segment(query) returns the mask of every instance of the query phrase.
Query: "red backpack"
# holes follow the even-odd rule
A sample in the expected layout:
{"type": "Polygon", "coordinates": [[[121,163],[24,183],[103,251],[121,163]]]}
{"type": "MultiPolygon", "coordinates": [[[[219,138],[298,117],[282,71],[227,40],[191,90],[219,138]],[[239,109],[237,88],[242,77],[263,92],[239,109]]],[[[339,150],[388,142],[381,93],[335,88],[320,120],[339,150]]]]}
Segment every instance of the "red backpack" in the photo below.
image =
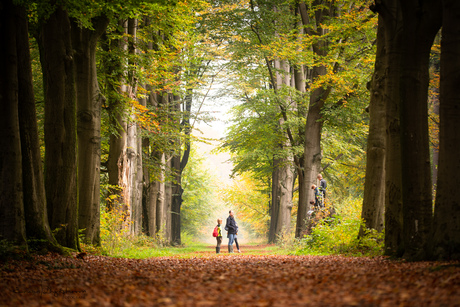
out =
{"type": "Polygon", "coordinates": [[[213,231],[213,237],[218,237],[218,228],[220,227],[216,226],[213,231]]]}

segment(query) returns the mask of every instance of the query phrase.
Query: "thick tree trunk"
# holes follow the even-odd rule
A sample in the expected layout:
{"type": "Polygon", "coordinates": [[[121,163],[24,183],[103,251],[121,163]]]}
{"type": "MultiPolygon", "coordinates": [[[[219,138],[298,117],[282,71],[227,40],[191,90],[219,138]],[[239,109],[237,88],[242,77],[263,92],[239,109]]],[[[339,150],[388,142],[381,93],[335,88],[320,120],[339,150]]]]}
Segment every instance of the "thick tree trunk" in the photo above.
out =
{"type": "Polygon", "coordinates": [[[432,226],[432,192],[428,126],[428,98],[430,50],[436,35],[441,25],[441,3],[437,0],[425,1],[421,3],[415,0],[403,0],[401,4],[404,23],[403,54],[401,82],[401,113],[402,185],[403,207],[403,235],[405,251],[404,258],[412,260],[420,260],[427,259],[428,251],[427,245],[432,226]]]}
{"type": "Polygon", "coordinates": [[[96,49],[98,40],[105,30],[109,20],[103,16],[93,22],[94,30],[84,28],[80,28],[76,21],[72,23],[72,40],[75,54],[77,106],[78,159],[79,217],[79,229],[83,231],[84,241],[89,244],[100,245],[100,163],[101,151],[100,147],[101,141],[101,106],[104,99],[99,90],[96,67],[96,49]]]}
{"type": "Polygon", "coordinates": [[[460,190],[458,186],[460,179],[460,161],[459,157],[460,131],[460,94],[459,90],[460,84],[460,25],[459,21],[460,15],[460,2],[453,0],[442,0],[443,16],[441,50],[440,118],[440,140],[438,180],[434,218],[433,250],[434,256],[438,259],[451,259],[460,260],[460,190]]]}
{"type": "Polygon", "coordinates": [[[22,21],[18,20],[17,9],[10,0],[3,2],[0,8],[0,40],[2,43],[0,50],[0,177],[1,181],[0,190],[0,238],[11,242],[27,249],[25,223],[24,218],[22,170],[22,162],[20,136],[20,130],[18,112],[18,65],[17,40],[25,38],[16,34],[16,24],[22,21]]]}
{"type": "MultiPolygon", "coordinates": [[[[321,161],[322,157],[321,146],[321,136],[323,123],[321,119],[321,110],[331,91],[331,87],[324,88],[320,87],[313,90],[310,94],[310,101],[306,117],[306,123],[303,137],[304,141],[304,151],[303,156],[300,161],[303,163],[303,173],[299,175],[299,181],[302,177],[302,183],[299,182],[299,188],[301,188],[303,193],[299,199],[295,236],[299,239],[307,228],[307,213],[311,207],[309,202],[314,199],[314,193],[310,186],[316,183],[317,174],[321,173],[321,161]]],[[[321,1],[314,1],[312,5],[316,7],[315,18],[312,18],[305,2],[299,2],[299,8],[300,16],[306,32],[315,35],[324,35],[329,31],[321,26],[323,19],[330,17],[333,13],[333,1],[326,1],[324,8],[321,1]]],[[[328,44],[327,39],[322,40],[312,45],[313,52],[319,56],[326,56],[328,52],[328,44]]],[[[321,65],[313,67],[310,71],[310,79],[313,84],[320,76],[327,74],[326,67],[321,65]]]]}
{"type": "MultiPolygon", "coordinates": [[[[310,188],[312,184],[316,184],[316,177],[321,171],[321,162],[322,156],[321,145],[321,133],[322,129],[321,110],[329,93],[328,89],[319,88],[314,90],[311,94],[310,99],[310,104],[306,121],[306,125],[304,138],[303,171],[303,177],[303,183],[306,195],[303,199],[307,199],[306,203],[299,203],[298,210],[296,228],[296,237],[300,238],[307,228],[307,212],[311,209],[310,201],[314,199],[314,191],[310,188]]],[[[325,67],[315,67],[313,70],[313,80],[319,76],[326,73],[325,67]]]]}
{"type": "Polygon", "coordinates": [[[17,33],[18,69],[19,89],[18,87],[19,110],[19,119],[21,138],[24,207],[27,237],[29,239],[35,239],[33,248],[40,249],[44,248],[56,251],[60,250],[55,239],[50,230],[47,213],[46,196],[45,191],[39,140],[38,131],[34,92],[33,91],[31,62],[29,50],[29,40],[26,10],[22,7],[17,7],[18,11],[16,27],[17,33]]]}
{"type": "Polygon", "coordinates": [[[363,205],[361,216],[365,223],[364,227],[361,227],[359,237],[364,237],[366,229],[373,229],[379,232],[383,232],[384,222],[385,192],[385,96],[384,91],[385,73],[384,69],[386,56],[384,45],[384,33],[383,22],[379,21],[378,25],[377,40],[377,51],[375,63],[375,69],[369,89],[371,93],[370,96],[369,115],[370,117],[367,150],[366,175],[365,179],[363,205]]]}
{"type": "Polygon", "coordinates": [[[41,28],[42,66],[45,88],[45,171],[45,182],[48,210],[48,214],[51,230],[56,231],[55,237],[61,245],[74,249],[79,249],[78,238],[77,165],[77,157],[76,148],[77,144],[76,127],[76,101],[74,73],[73,49],[71,43],[70,23],[68,13],[58,6],[41,28]]]}
{"type": "Polygon", "coordinates": [[[402,52],[401,48],[402,44],[402,24],[403,26],[401,11],[397,0],[390,0],[382,4],[376,5],[374,9],[380,14],[379,22],[384,22],[383,26],[385,34],[385,48],[388,55],[385,64],[385,91],[386,133],[385,168],[385,254],[400,257],[404,251],[402,236],[402,212],[401,169],[401,149],[399,96],[402,52]]]}
{"type": "MultiPolygon", "coordinates": [[[[308,195],[310,188],[307,180],[305,180],[304,157],[301,155],[294,160],[296,164],[297,179],[298,185],[298,207],[303,208],[302,211],[307,207],[309,202],[308,195]]],[[[298,109],[297,109],[299,118],[307,117],[306,103],[305,101],[306,83],[304,71],[304,67],[294,67],[294,81],[295,87],[297,91],[303,93],[303,99],[298,104],[298,109]]],[[[298,134],[299,139],[304,139],[306,126],[299,129],[298,134]]],[[[295,236],[300,238],[302,229],[296,227],[295,236]]]]}
{"type": "MultiPolygon", "coordinates": [[[[293,179],[292,158],[277,158],[274,162],[274,166],[272,178],[272,200],[271,221],[269,235],[269,241],[272,242],[279,240],[289,232],[290,228],[290,221],[292,205],[293,183],[293,179]]],[[[282,114],[286,112],[284,109],[286,105],[290,105],[291,101],[291,97],[282,94],[282,88],[291,86],[292,77],[289,64],[286,60],[275,60],[274,67],[276,71],[275,90],[282,114]]],[[[285,122],[284,116],[279,120],[278,127],[284,134],[284,140],[288,138],[286,127],[283,126],[285,122]]],[[[281,151],[289,149],[289,141],[283,141],[279,143],[278,148],[281,151]]]]}

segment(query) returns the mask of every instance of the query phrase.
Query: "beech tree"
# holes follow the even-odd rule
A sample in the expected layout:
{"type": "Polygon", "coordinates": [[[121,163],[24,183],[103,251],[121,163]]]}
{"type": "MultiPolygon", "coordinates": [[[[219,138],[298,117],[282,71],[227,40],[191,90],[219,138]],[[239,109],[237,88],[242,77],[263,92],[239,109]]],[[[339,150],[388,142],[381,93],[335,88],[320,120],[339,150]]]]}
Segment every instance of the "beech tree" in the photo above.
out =
{"type": "Polygon", "coordinates": [[[385,50],[384,45],[384,26],[382,21],[379,21],[377,32],[377,46],[374,72],[371,80],[368,84],[371,95],[368,109],[370,114],[369,131],[367,142],[366,163],[366,173],[364,190],[362,214],[361,216],[365,223],[361,227],[359,236],[364,237],[366,229],[374,229],[379,232],[383,232],[384,226],[385,190],[385,131],[385,96],[384,92],[385,76],[385,59],[388,55],[385,50]]]}
{"type": "Polygon", "coordinates": [[[460,48],[459,25],[458,20],[460,12],[460,2],[449,0],[442,0],[442,30],[441,53],[441,74],[440,97],[440,134],[439,167],[434,216],[432,244],[430,249],[436,259],[460,259],[460,225],[459,221],[460,213],[459,201],[460,197],[457,184],[460,180],[460,166],[458,156],[459,150],[457,145],[460,141],[459,114],[459,95],[458,88],[459,84],[460,48]]]}
{"type": "Polygon", "coordinates": [[[25,221],[24,216],[22,159],[21,148],[20,129],[18,109],[19,104],[18,97],[19,84],[18,75],[18,62],[22,61],[18,56],[18,47],[22,47],[20,41],[25,38],[19,34],[17,29],[26,27],[25,19],[20,18],[20,8],[13,5],[12,1],[9,0],[2,3],[0,10],[0,30],[1,40],[4,44],[0,51],[0,114],[1,118],[0,123],[0,153],[1,169],[0,218],[0,233],[1,239],[10,241],[14,244],[27,249],[25,221]]]}
{"type": "MultiPolygon", "coordinates": [[[[44,84],[45,106],[45,121],[44,125],[45,137],[45,182],[48,210],[48,217],[51,229],[55,232],[56,239],[62,245],[74,249],[79,249],[78,230],[77,146],[76,123],[76,99],[74,69],[74,52],[71,42],[71,26],[69,16],[66,8],[57,4],[47,19],[43,20],[40,28],[39,41],[44,84]]],[[[45,11],[50,8],[44,3],[45,11]]]]}
{"type": "Polygon", "coordinates": [[[96,49],[99,38],[105,30],[109,21],[106,16],[102,15],[94,18],[91,22],[95,30],[85,28],[76,20],[72,19],[72,45],[75,51],[75,72],[77,107],[78,165],[78,186],[79,202],[78,217],[79,229],[83,229],[84,239],[89,244],[100,245],[100,200],[101,128],[101,107],[105,98],[99,89],[96,66],[96,49]]]}
{"type": "Polygon", "coordinates": [[[386,191],[385,226],[386,230],[385,241],[386,253],[412,259],[424,259],[428,256],[427,245],[431,229],[432,201],[429,156],[427,104],[429,80],[428,76],[429,58],[431,46],[440,26],[440,7],[438,1],[428,1],[423,3],[391,1],[381,1],[372,8],[379,12],[385,33],[385,47],[387,51],[386,64],[388,74],[385,80],[385,91],[388,96],[386,103],[387,128],[386,143],[386,191]]]}

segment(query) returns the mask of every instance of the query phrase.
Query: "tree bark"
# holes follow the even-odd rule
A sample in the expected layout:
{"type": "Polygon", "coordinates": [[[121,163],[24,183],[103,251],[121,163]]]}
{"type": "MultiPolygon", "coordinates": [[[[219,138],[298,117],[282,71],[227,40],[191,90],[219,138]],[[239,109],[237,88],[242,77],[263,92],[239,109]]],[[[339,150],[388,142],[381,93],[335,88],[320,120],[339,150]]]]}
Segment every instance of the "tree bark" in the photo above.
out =
{"type": "MultiPolygon", "coordinates": [[[[321,111],[331,91],[331,86],[324,88],[322,87],[314,89],[310,92],[310,98],[309,105],[306,117],[306,124],[303,137],[304,141],[304,152],[301,160],[303,164],[303,173],[299,175],[299,181],[301,177],[304,182],[298,184],[305,192],[299,200],[295,236],[299,239],[307,228],[307,214],[311,206],[309,201],[314,199],[314,193],[310,186],[316,183],[316,177],[321,171],[321,161],[322,157],[321,144],[321,136],[323,123],[321,113],[321,111]]],[[[313,4],[316,8],[314,21],[311,19],[306,5],[303,1],[299,5],[299,10],[301,19],[308,33],[322,36],[327,33],[327,29],[322,29],[322,23],[324,18],[330,17],[334,14],[333,1],[326,1],[327,5],[323,7],[319,1],[314,1],[313,4]]],[[[328,41],[319,41],[313,45],[313,52],[319,56],[325,56],[328,52],[328,41]]],[[[311,76],[308,78],[313,83],[321,76],[327,73],[326,67],[320,65],[313,67],[310,71],[311,76]]]]}
{"type": "Polygon", "coordinates": [[[74,58],[76,71],[75,76],[76,84],[77,106],[78,166],[79,212],[79,228],[83,233],[83,239],[87,244],[100,245],[100,163],[101,151],[100,147],[101,141],[101,106],[105,98],[101,95],[98,84],[96,66],[96,49],[98,40],[105,30],[108,24],[108,19],[103,16],[93,21],[94,30],[80,27],[76,21],[72,22],[72,41],[75,52],[74,58]]]}
{"type": "Polygon", "coordinates": [[[10,0],[3,2],[0,8],[0,40],[3,44],[0,50],[0,170],[0,178],[2,183],[0,186],[0,238],[27,249],[23,199],[22,162],[18,108],[18,52],[16,42],[22,38],[16,32],[17,28],[16,23],[20,23],[23,20],[18,20],[17,9],[10,0]]]}
{"type": "Polygon", "coordinates": [[[61,245],[74,249],[79,249],[78,235],[77,168],[76,110],[76,96],[75,89],[73,49],[71,43],[71,28],[68,13],[59,5],[41,27],[42,67],[44,80],[45,98],[45,182],[48,210],[48,216],[51,229],[56,232],[55,237],[61,245]]]}
{"type": "Polygon", "coordinates": [[[423,260],[428,258],[428,242],[432,226],[432,197],[431,170],[429,146],[428,119],[428,95],[430,50],[436,35],[441,25],[441,3],[437,0],[420,2],[415,0],[403,0],[401,4],[404,26],[402,52],[402,66],[400,102],[401,119],[402,181],[403,215],[403,235],[405,251],[404,258],[411,260],[423,260]]]}
{"type": "Polygon", "coordinates": [[[384,91],[385,73],[385,62],[386,55],[384,45],[384,31],[383,22],[379,20],[377,34],[377,50],[375,64],[375,70],[370,85],[370,96],[369,115],[370,119],[369,124],[369,131],[367,145],[367,152],[366,173],[364,189],[363,206],[361,216],[365,224],[360,230],[359,237],[364,237],[366,229],[373,229],[379,232],[383,232],[384,224],[385,190],[385,95],[384,91]]]}
{"type": "Polygon", "coordinates": [[[441,50],[441,73],[440,96],[440,139],[439,160],[438,181],[434,216],[433,237],[433,254],[438,259],[460,259],[460,190],[458,186],[460,179],[460,162],[459,158],[460,130],[460,94],[459,90],[460,82],[460,25],[458,21],[460,17],[460,3],[455,0],[442,0],[443,16],[441,50]]]}
{"type": "Polygon", "coordinates": [[[32,80],[32,72],[29,48],[29,40],[27,20],[27,15],[24,7],[17,7],[16,19],[18,62],[18,70],[19,88],[18,92],[19,106],[19,119],[21,139],[22,165],[24,205],[27,239],[35,239],[32,243],[34,249],[40,250],[43,248],[55,251],[61,251],[55,239],[50,230],[47,213],[47,208],[41,157],[34,94],[32,80]]]}
{"type": "Polygon", "coordinates": [[[404,251],[402,235],[402,206],[401,149],[400,126],[400,109],[399,104],[400,82],[402,59],[401,49],[403,36],[402,37],[403,25],[401,11],[398,0],[389,0],[384,2],[379,2],[372,8],[379,13],[379,21],[384,23],[383,27],[385,34],[385,48],[388,55],[385,62],[385,72],[384,81],[386,122],[385,126],[386,132],[385,171],[385,255],[401,257],[404,251]]]}

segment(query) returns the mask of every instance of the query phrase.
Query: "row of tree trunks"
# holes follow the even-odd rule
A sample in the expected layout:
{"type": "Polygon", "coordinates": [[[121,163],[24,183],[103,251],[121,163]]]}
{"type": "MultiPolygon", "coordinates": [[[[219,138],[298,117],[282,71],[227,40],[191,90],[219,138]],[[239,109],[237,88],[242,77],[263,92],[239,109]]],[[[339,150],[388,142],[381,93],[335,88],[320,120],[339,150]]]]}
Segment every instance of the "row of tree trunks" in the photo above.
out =
{"type": "Polygon", "coordinates": [[[38,249],[44,248],[57,250],[57,243],[50,230],[47,212],[46,198],[38,133],[38,128],[34,94],[32,80],[32,73],[29,44],[29,39],[27,23],[27,17],[25,8],[17,6],[16,9],[18,22],[16,24],[17,37],[18,67],[18,81],[19,118],[21,141],[23,185],[24,207],[26,225],[26,233],[28,239],[34,239],[38,242],[44,242],[42,247],[34,246],[38,249]]]}
{"type": "Polygon", "coordinates": [[[459,194],[457,186],[460,166],[457,144],[459,140],[458,75],[460,48],[458,18],[460,14],[460,5],[455,1],[393,1],[379,1],[373,8],[380,13],[379,21],[385,32],[384,44],[386,52],[377,54],[376,71],[379,59],[385,63],[383,71],[387,72],[385,79],[386,128],[385,177],[385,246],[387,254],[412,260],[439,259],[458,259],[460,254],[459,241],[460,228],[458,223],[460,212],[458,204],[459,194]],[[432,190],[428,132],[428,75],[430,50],[435,37],[441,26],[442,21],[440,99],[440,133],[439,168],[436,189],[436,200],[434,216],[432,210],[432,190]]]}

